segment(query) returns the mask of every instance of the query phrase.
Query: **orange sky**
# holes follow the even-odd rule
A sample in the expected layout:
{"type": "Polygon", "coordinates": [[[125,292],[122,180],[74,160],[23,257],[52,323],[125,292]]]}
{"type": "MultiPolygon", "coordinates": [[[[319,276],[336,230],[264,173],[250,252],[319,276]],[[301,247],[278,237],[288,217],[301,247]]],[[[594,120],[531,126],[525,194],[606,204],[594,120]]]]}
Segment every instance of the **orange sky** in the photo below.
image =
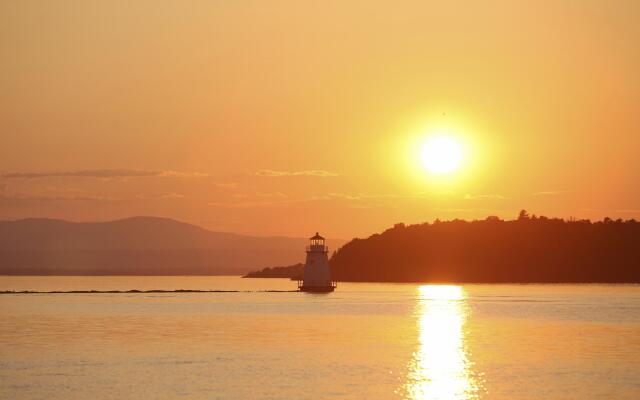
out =
{"type": "Polygon", "coordinates": [[[305,236],[318,230],[333,238],[365,236],[400,222],[410,223],[453,218],[515,217],[519,209],[556,217],[640,218],[640,2],[634,1],[476,1],[220,1],[20,1],[0,2],[0,218],[51,217],[81,221],[113,219],[135,215],[160,215],[195,223],[214,230],[256,234],[305,236]],[[450,176],[435,178],[423,170],[415,154],[421,140],[443,126],[466,146],[464,168],[450,176]]]}

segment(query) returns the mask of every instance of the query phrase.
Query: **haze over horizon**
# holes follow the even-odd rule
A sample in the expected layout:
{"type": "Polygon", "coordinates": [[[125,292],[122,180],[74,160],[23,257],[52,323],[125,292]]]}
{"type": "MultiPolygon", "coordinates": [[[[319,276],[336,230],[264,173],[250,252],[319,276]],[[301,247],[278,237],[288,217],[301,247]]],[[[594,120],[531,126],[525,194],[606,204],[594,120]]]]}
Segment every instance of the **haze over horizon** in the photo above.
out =
{"type": "Polygon", "coordinates": [[[441,3],[419,1],[365,3],[329,1],[318,4],[295,1],[259,2],[191,2],[188,8],[179,2],[86,0],[1,2],[0,12],[0,219],[44,217],[78,221],[102,221],[144,215],[168,217],[218,231],[256,235],[306,237],[318,230],[329,238],[364,237],[402,222],[410,224],[437,219],[483,219],[490,214],[512,220],[523,207],[531,213],[567,218],[640,218],[640,112],[640,45],[640,1],[561,1],[537,6],[508,1],[441,3]],[[433,174],[450,166],[421,162],[420,148],[429,136],[445,133],[460,145],[459,165],[446,174],[433,174]]]}

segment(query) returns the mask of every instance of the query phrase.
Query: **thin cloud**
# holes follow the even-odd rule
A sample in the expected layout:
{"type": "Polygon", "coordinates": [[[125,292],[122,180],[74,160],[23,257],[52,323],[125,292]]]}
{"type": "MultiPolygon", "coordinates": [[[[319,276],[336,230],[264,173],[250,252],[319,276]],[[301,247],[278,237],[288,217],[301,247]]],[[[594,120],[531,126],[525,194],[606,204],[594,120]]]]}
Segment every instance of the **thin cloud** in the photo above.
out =
{"type": "Polygon", "coordinates": [[[187,197],[183,194],[172,192],[169,193],[153,194],[141,194],[136,196],[136,198],[141,199],[182,199],[187,197]]]}
{"type": "Polygon", "coordinates": [[[295,204],[324,201],[345,201],[353,208],[374,208],[377,204],[365,204],[364,201],[371,200],[394,199],[424,199],[424,196],[412,196],[388,194],[365,194],[361,193],[357,194],[338,193],[334,192],[330,193],[294,199],[288,198],[287,194],[280,192],[270,192],[268,193],[257,193],[252,195],[246,194],[235,194],[233,197],[237,199],[242,199],[247,201],[222,202],[214,201],[208,203],[209,206],[227,208],[243,208],[266,207],[281,206],[295,204]],[[263,201],[252,200],[263,198],[263,201]]]}
{"type": "Polygon", "coordinates": [[[581,211],[594,212],[602,212],[621,213],[640,214],[640,209],[607,209],[587,208],[582,208],[581,211]]]}
{"type": "Polygon", "coordinates": [[[220,202],[208,202],[207,205],[211,207],[226,208],[246,208],[261,207],[268,206],[281,203],[279,202],[276,203],[272,202],[236,202],[232,203],[220,202]]]}
{"type": "Polygon", "coordinates": [[[549,191],[545,191],[535,192],[530,195],[534,196],[546,196],[562,194],[570,193],[570,191],[566,190],[553,190],[549,191]]]}
{"type": "Polygon", "coordinates": [[[485,212],[492,213],[505,211],[500,209],[484,208],[433,208],[434,211],[441,212],[461,213],[476,212],[474,213],[481,212],[485,212]]]}
{"type": "Polygon", "coordinates": [[[86,190],[74,187],[67,187],[49,186],[45,186],[44,191],[49,194],[76,194],[74,195],[82,194],[86,193],[86,190]]]}
{"type": "Polygon", "coordinates": [[[455,191],[449,190],[434,190],[430,191],[420,192],[423,194],[435,195],[440,196],[446,196],[455,195],[456,193],[455,191]]]}
{"type": "Polygon", "coordinates": [[[255,194],[256,197],[265,198],[283,198],[288,196],[284,193],[279,191],[277,192],[259,192],[255,194]]]}
{"type": "Polygon", "coordinates": [[[210,175],[206,173],[196,172],[188,172],[174,171],[168,170],[170,171],[155,171],[159,173],[155,176],[163,177],[167,177],[190,178],[202,178],[207,177],[210,175]]]}
{"type": "Polygon", "coordinates": [[[55,196],[37,195],[39,196],[23,195],[13,195],[11,196],[0,196],[0,201],[7,203],[15,203],[13,204],[22,203],[45,202],[72,201],[79,201],[104,202],[119,201],[123,199],[119,198],[106,196],[80,195],[76,196],[65,196],[61,195],[55,196]]]}
{"type": "Polygon", "coordinates": [[[303,176],[322,177],[322,178],[339,176],[342,174],[338,173],[324,170],[313,170],[291,171],[281,171],[266,169],[262,169],[255,172],[255,176],[270,177],[280,177],[299,176],[303,176]]]}
{"type": "Polygon", "coordinates": [[[286,194],[278,192],[277,193],[257,195],[236,194],[233,197],[241,199],[246,199],[257,198],[268,199],[270,200],[255,201],[251,200],[247,201],[221,202],[212,201],[207,203],[208,206],[226,208],[253,208],[262,207],[281,206],[299,203],[304,203],[319,200],[323,200],[315,196],[310,198],[294,199],[286,199],[286,194]]]}
{"type": "Polygon", "coordinates": [[[281,192],[258,192],[253,194],[239,193],[233,195],[234,198],[240,198],[244,199],[253,198],[283,198],[288,196],[285,193],[281,192]]]}
{"type": "Polygon", "coordinates": [[[95,178],[109,179],[114,178],[133,178],[156,177],[177,177],[181,178],[192,177],[208,177],[205,173],[155,170],[119,169],[96,169],[92,170],[56,171],[32,172],[17,172],[0,174],[1,178],[26,179],[32,179],[58,177],[72,177],[95,178]]]}
{"type": "Polygon", "coordinates": [[[355,194],[341,193],[337,193],[333,192],[326,195],[315,198],[319,200],[340,199],[357,201],[361,200],[382,199],[408,199],[425,198],[422,196],[401,195],[389,194],[375,194],[359,193],[355,194]]]}

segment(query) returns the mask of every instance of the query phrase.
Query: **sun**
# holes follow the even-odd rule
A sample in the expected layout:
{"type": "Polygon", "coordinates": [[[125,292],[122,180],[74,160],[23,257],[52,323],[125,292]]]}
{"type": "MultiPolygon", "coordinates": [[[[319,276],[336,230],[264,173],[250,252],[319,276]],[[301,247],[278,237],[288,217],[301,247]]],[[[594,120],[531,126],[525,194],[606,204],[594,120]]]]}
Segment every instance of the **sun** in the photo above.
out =
{"type": "Polygon", "coordinates": [[[453,137],[446,135],[438,135],[430,138],[425,141],[422,146],[420,155],[422,164],[427,170],[433,174],[447,174],[452,172],[459,168],[463,158],[463,153],[460,144],[453,137]]]}

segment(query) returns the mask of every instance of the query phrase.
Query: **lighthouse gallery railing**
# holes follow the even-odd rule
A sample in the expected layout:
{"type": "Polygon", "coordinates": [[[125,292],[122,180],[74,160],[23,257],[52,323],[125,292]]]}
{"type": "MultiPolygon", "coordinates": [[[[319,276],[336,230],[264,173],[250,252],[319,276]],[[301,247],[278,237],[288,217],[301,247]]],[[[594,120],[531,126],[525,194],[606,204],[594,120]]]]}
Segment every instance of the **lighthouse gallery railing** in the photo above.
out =
{"type": "Polygon", "coordinates": [[[328,246],[318,245],[309,245],[311,246],[306,246],[306,250],[307,252],[314,251],[324,252],[328,252],[329,249],[328,246]]]}

